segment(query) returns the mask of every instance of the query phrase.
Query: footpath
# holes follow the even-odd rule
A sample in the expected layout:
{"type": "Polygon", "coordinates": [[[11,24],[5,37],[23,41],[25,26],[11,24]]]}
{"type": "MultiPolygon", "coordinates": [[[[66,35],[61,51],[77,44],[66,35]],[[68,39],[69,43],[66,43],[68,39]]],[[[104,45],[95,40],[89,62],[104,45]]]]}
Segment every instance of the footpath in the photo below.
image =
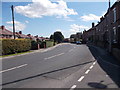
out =
{"type": "MultiPolygon", "coordinates": [[[[95,84],[93,85],[98,85],[99,88],[99,84],[102,88],[102,86],[105,88],[117,88],[119,87],[120,89],[120,62],[114,57],[104,49],[102,48],[91,45],[88,45],[89,48],[91,52],[97,61],[96,67],[92,70],[96,71],[91,74],[92,75],[95,77],[92,77],[97,80],[98,78],[99,83],[97,84],[94,83],[95,84]],[[105,85],[102,85],[101,83],[105,83],[105,85]],[[93,75],[97,75],[95,76],[93,75]]],[[[94,84],[92,83],[88,83],[90,84],[88,85],[94,84]]]]}
{"type": "Polygon", "coordinates": [[[77,88],[86,88],[101,89],[106,89],[111,88],[115,89],[116,88],[120,88],[120,61],[119,63],[117,59],[116,59],[105,50],[101,48],[97,47],[93,45],[87,45],[90,51],[94,57],[96,61],[96,62],[92,64],[93,65],[89,67],[82,75],[78,80],[71,88],[70,90],[80,90],[77,88]]]}

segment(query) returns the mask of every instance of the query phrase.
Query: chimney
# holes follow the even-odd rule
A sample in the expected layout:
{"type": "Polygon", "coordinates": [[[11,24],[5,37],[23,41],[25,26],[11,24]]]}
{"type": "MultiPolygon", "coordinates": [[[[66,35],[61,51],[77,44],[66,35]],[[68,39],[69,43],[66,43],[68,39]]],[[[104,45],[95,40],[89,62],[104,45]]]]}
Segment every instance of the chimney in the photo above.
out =
{"type": "Polygon", "coordinates": [[[5,30],[5,26],[1,25],[3,26],[1,26],[2,30],[5,30]]]}
{"type": "Polygon", "coordinates": [[[100,22],[102,22],[104,18],[103,16],[100,18],[100,22]]]}
{"type": "Polygon", "coordinates": [[[92,23],[92,29],[94,27],[94,23],[92,23]]]}
{"type": "Polygon", "coordinates": [[[19,31],[19,34],[22,34],[22,31],[19,31]]]}

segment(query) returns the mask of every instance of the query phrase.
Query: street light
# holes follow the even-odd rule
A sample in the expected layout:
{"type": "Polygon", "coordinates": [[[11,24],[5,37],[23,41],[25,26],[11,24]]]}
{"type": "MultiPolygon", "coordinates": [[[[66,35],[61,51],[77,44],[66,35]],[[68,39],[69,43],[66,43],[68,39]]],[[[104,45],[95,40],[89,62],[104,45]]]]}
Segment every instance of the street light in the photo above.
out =
{"type": "Polygon", "coordinates": [[[11,8],[12,12],[12,16],[13,26],[13,34],[15,40],[15,29],[14,16],[14,6],[12,4],[11,8]]]}
{"type": "Polygon", "coordinates": [[[110,17],[111,19],[110,7],[110,0],[109,1],[109,7],[108,11],[109,17],[108,16],[109,20],[108,26],[109,32],[109,51],[111,54],[112,45],[111,32],[111,24],[110,17]]]}

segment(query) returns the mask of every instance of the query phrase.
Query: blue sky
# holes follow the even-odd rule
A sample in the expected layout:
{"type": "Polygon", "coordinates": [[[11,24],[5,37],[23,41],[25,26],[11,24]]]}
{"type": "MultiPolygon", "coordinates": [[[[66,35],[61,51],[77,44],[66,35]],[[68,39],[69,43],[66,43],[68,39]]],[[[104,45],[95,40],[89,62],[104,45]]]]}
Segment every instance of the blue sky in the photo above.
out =
{"type": "Polygon", "coordinates": [[[107,10],[108,6],[108,2],[67,2],[63,1],[57,2],[52,2],[48,0],[34,0],[31,2],[2,2],[2,25],[5,25],[7,29],[11,30],[12,31],[11,7],[11,5],[14,5],[15,7],[15,19],[16,31],[21,31],[25,34],[39,35],[40,36],[48,37],[56,31],[61,31],[65,37],[69,37],[70,35],[80,31],[80,32],[84,30],[84,29],[88,30],[91,26],[92,21],[93,22],[97,23],[102,15],[104,15],[107,10]],[[36,1],[38,2],[35,2],[36,1]]]}

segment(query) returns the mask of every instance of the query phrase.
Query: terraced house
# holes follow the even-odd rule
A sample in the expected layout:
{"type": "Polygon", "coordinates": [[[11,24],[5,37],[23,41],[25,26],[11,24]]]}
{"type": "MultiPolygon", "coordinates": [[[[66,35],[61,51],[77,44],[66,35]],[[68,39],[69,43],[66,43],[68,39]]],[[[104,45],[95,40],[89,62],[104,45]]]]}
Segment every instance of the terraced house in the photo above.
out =
{"type": "Polygon", "coordinates": [[[113,48],[120,48],[120,0],[119,2],[115,2],[113,6],[109,9],[108,10],[106,14],[102,17],[100,18],[100,22],[98,22],[98,23],[95,27],[93,22],[92,27],[92,29],[91,27],[88,31],[84,31],[83,34],[83,40],[87,42],[91,42],[95,44],[96,45],[107,48],[109,45],[111,41],[112,47],[113,48]]]}
{"type": "Polygon", "coordinates": [[[97,46],[103,47],[104,48],[110,52],[112,52],[114,56],[116,56],[119,60],[120,58],[120,53],[119,55],[120,51],[120,1],[115,2],[112,6],[113,7],[110,7],[105,15],[100,18],[100,22],[98,22],[98,23],[95,27],[93,22],[92,26],[93,27],[88,30],[83,32],[83,40],[86,42],[91,43],[97,46]]]}

